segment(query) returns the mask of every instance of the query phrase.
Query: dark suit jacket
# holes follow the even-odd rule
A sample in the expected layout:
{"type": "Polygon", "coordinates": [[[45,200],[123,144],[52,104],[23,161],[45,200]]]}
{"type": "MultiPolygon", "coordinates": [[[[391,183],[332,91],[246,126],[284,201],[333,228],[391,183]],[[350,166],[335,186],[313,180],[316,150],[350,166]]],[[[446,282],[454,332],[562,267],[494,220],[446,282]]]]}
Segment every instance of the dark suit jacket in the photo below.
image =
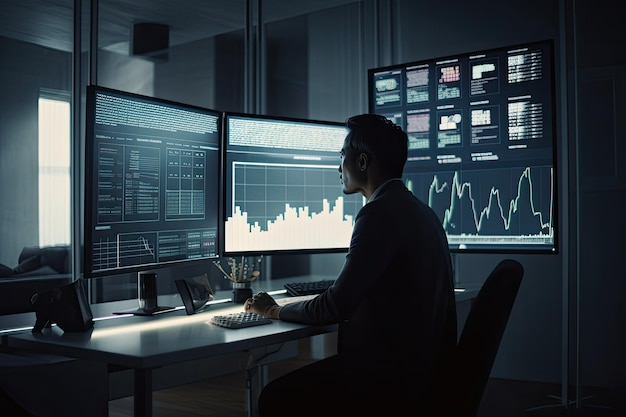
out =
{"type": "Polygon", "coordinates": [[[357,215],[349,249],[344,265],[333,286],[315,299],[286,305],[280,312],[281,320],[312,324],[340,323],[338,351],[343,363],[350,369],[360,372],[405,373],[424,381],[430,381],[437,367],[456,346],[456,312],[451,261],[446,237],[439,220],[433,211],[410,192],[400,180],[394,180],[384,185],[378,194],[365,205],[357,215]]]}

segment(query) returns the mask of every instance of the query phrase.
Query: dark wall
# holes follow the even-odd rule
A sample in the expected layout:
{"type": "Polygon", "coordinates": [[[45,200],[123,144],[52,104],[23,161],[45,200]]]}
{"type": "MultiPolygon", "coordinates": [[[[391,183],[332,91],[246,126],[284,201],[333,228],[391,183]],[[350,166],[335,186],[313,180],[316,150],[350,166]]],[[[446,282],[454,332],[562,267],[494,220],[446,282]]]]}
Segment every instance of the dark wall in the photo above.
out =
{"type": "Polygon", "coordinates": [[[215,65],[215,81],[212,86],[215,90],[215,108],[225,111],[243,111],[244,107],[244,56],[243,31],[219,36],[216,38],[215,65]]]}
{"type": "Polygon", "coordinates": [[[572,345],[577,345],[580,355],[580,376],[584,385],[617,386],[626,391],[626,335],[622,330],[626,312],[626,282],[623,271],[623,258],[626,251],[626,219],[622,213],[626,203],[626,64],[626,32],[623,28],[626,12],[623,7],[617,9],[611,0],[577,0],[572,10],[576,23],[576,39],[575,58],[578,71],[576,75],[576,116],[577,132],[568,139],[576,145],[578,166],[577,193],[571,196],[577,198],[578,221],[577,258],[579,265],[577,280],[579,287],[574,311],[580,314],[580,339],[571,338],[572,345]]]}
{"type": "Polygon", "coordinates": [[[265,114],[289,117],[301,117],[308,114],[308,95],[309,89],[308,80],[309,76],[308,69],[309,52],[308,47],[308,21],[306,16],[301,16],[289,20],[276,22],[266,25],[266,43],[267,47],[266,60],[266,72],[264,76],[266,83],[266,95],[265,114]]]}

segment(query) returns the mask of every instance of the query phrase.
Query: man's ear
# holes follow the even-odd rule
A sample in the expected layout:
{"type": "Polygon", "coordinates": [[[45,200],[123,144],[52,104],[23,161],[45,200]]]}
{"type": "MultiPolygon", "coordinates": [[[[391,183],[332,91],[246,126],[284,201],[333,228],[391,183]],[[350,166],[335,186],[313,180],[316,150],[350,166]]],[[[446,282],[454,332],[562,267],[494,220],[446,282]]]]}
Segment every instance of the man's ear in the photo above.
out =
{"type": "Polygon", "coordinates": [[[363,153],[362,152],[359,156],[359,162],[358,160],[360,171],[366,171],[369,165],[369,160],[367,154],[363,153]]]}

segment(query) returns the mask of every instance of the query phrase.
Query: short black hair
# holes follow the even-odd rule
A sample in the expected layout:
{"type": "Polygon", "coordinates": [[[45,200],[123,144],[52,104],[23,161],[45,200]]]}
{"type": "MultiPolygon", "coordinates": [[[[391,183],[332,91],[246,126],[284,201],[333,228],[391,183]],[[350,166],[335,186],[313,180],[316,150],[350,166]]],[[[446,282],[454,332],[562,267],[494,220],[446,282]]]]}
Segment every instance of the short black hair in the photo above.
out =
{"type": "Polygon", "coordinates": [[[378,162],[378,166],[382,174],[390,178],[398,178],[402,176],[403,171],[408,155],[408,136],[400,127],[382,115],[372,114],[361,114],[349,118],[346,122],[346,126],[349,132],[346,138],[346,145],[360,153],[364,153],[378,162]]]}

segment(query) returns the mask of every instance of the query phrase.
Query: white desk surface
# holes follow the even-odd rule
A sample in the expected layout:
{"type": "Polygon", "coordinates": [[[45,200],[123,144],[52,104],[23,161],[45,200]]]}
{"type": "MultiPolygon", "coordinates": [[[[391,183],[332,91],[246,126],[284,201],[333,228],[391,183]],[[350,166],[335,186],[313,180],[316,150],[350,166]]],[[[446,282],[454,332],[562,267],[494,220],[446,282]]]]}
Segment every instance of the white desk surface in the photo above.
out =
{"type": "MultiPolygon", "coordinates": [[[[242,351],[335,331],[337,325],[319,326],[302,325],[275,320],[270,324],[238,329],[227,329],[208,323],[213,315],[242,311],[241,305],[230,302],[208,306],[204,312],[192,315],[186,315],[178,297],[171,297],[169,305],[179,306],[179,310],[153,316],[126,316],[110,315],[113,311],[137,306],[135,300],[118,303],[97,304],[91,307],[96,318],[93,329],[85,332],[64,332],[56,326],[39,334],[28,331],[7,336],[8,346],[43,351],[47,353],[97,361],[137,369],[147,369],[237,351],[242,351]]],[[[265,282],[259,282],[253,287],[254,291],[282,288],[283,279],[265,282]]],[[[457,302],[474,297],[475,291],[456,292],[457,302]]],[[[230,290],[216,293],[216,299],[229,297],[230,290]]],[[[163,303],[159,296],[159,305],[163,303]]]]}
{"type": "MultiPolygon", "coordinates": [[[[242,306],[231,302],[209,305],[204,312],[192,315],[186,315],[179,296],[159,296],[159,304],[176,306],[179,310],[153,316],[126,316],[112,315],[111,312],[137,307],[136,300],[91,305],[95,320],[93,329],[85,332],[64,332],[56,326],[39,334],[28,331],[8,335],[8,346],[43,351],[47,353],[97,361],[137,369],[148,369],[174,363],[218,355],[235,351],[244,351],[254,348],[336,331],[336,325],[320,326],[309,326],[275,320],[270,324],[238,329],[227,329],[208,323],[213,315],[242,311],[242,306]]],[[[253,291],[282,290],[284,282],[293,282],[293,279],[253,282],[253,291]]],[[[456,294],[457,302],[469,299],[477,294],[473,288],[456,294]]],[[[230,291],[216,292],[216,300],[232,296],[230,291]]],[[[327,275],[299,279],[305,280],[330,278],[327,275]]]]}
{"type": "Polygon", "coordinates": [[[9,335],[7,341],[8,347],[13,347],[43,351],[47,353],[95,361],[137,369],[148,369],[232,352],[243,351],[335,331],[337,325],[321,326],[309,326],[275,320],[270,324],[238,329],[228,329],[209,323],[210,318],[215,315],[242,311],[242,306],[227,303],[223,305],[211,305],[203,312],[192,315],[186,315],[184,309],[153,316],[113,316],[95,321],[93,329],[85,332],[64,332],[55,326],[40,333],[27,332],[9,335]]]}

